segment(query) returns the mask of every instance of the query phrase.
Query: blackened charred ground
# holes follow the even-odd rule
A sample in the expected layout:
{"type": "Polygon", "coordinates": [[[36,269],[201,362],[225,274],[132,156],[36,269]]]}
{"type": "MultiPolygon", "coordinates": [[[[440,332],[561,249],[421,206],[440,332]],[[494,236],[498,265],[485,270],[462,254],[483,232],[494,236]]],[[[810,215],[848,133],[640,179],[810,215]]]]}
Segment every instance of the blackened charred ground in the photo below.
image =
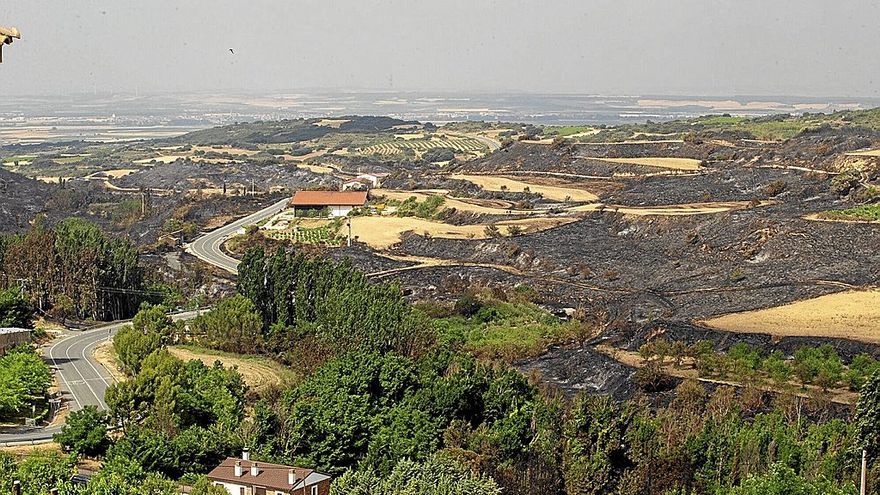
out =
{"type": "MultiPolygon", "coordinates": [[[[596,193],[606,205],[651,207],[706,202],[749,202],[751,207],[720,213],[683,216],[639,216],[619,214],[610,206],[603,212],[583,213],[578,221],[530,235],[484,240],[454,240],[408,234],[395,249],[401,254],[509,267],[505,270],[484,266],[435,267],[396,274],[413,298],[450,298],[476,285],[507,286],[526,283],[538,290],[547,306],[575,308],[584,305],[605,307],[612,323],[602,342],[634,351],[661,327],[669,339],[690,342],[710,339],[721,351],[740,341],[789,354],[802,345],[832,344],[845,361],[862,351],[880,356],[879,347],[841,339],[774,338],[769,335],[715,331],[696,322],[720,314],[765,308],[854,288],[877,285],[880,280],[880,226],[873,224],[824,222],[804,219],[810,214],[853,206],[853,200],[832,194],[830,185],[847,152],[878,146],[876,132],[859,130],[839,135],[820,130],[783,143],[725,142],[635,144],[625,151],[620,145],[558,146],[518,143],[488,157],[458,165],[455,172],[500,175],[531,182],[566,182],[596,193]],[[644,167],[602,162],[584,156],[690,157],[704,161],[699,173],[644,174],[644,167]],[[809,153],[817,153],[815,162],[806,161],[809,153]]],[[[633,369],[587,347],[553,347],[543,357],[517,364],[523,372],[537,372],[545,380],[567,392],[594,391],[629,397],[634,392],[633,369]]],[[[455,189],[441,177],[412,179],[416,184],[455,189]]],[[[875,158],[864,157],[869,167],[875,158]]]]}

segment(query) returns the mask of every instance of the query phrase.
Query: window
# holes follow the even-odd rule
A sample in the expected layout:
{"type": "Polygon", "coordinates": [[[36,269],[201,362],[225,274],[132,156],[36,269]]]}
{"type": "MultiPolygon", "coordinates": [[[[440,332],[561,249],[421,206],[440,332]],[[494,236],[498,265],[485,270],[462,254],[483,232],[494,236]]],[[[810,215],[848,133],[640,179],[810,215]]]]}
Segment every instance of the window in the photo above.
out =
{"type": "Polygon", "coordinates": [[[315,485],[311,487],[311,495],[318,495],[318,487],[319,486],[315,485]]]}

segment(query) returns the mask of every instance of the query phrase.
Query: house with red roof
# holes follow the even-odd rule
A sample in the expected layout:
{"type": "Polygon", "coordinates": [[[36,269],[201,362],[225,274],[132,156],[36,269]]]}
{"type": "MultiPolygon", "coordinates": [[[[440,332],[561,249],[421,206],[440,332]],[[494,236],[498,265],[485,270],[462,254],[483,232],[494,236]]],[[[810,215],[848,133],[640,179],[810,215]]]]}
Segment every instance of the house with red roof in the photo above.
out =
{"type": "Polygon", "coordinates": [[[322,216],[339,217],[347,216],[353,209],[365,206],[367,201],[367,191],[296,191],[292,198],[290,204],[294,211],[294,216],[307,216],[318,217],[322,216]]]}
{"type": "Polygon", "coordinates": [[[254,461],[250,459],[249,452],[245,448],[240,459],[232,457],[226,459],[208,474],[207,478],[216,485],[224,487],[230,495],[329,495],[331,477],[311,469],[254,461]]]}

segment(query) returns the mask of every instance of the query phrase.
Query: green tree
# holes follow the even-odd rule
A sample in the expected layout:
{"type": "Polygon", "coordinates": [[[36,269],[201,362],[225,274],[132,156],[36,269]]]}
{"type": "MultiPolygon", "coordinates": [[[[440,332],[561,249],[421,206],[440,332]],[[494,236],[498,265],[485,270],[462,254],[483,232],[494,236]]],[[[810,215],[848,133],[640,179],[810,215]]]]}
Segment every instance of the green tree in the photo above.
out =
{"type": "Polygon", "coordinates": [[[369,471],[358,472],[350,471],[339,477],[331,487],[331,495],[365,495],[379,493],[386,495],[501,495],[501,490],[492,478],[477,474],[447,456],[436,455],[422,462],[403,460],[397,464],[387,478],[381,479],[369,471]]]}
{"type": "Polygon", "coordinates": [[[253,302],[249,299],[241,295],[236,295],[220,302],[215,309],[197,318],[190,323],[191,331],[202,344],[212,348],[230,352],[251,354],[260,352],[263,348],[263,338],[262,334],[263,324],[261,316],[253,302]]]}
{"type": "Polygon", "coordinates": [[[189,495],[228,495],[228,493],[224,487],[216,485],[204,476],[200,476],[192,486],[192,490],[189,495]]]}
{"type": "Polygon", "coordinates": [[[859,448],[867,450],[870,456],[875,459],[880,452],[880,372],[875,372],[862,387],[857,405],[854,420],[856,427],[855,439],[859,448]]]}
{"type": "Polygon", "coordinates": [[[6,239],[0,270],[8,279],[24,279],[28,281],[28,295],[32,304],[44,311],[53,311],[53,303],[61,305],[57,313],[65,317],[70,313],[80,318],[105,319],[120,319],[134,315],[143,297],[143,269],[140,264],[137,249],[129,240],[122,238],[108,239],[95,224],[77,218],[68,218],[58,223],[54,229],[48,229],[39,218],[24,235],[6,239]]]}
{"type": "Polygon", "coordinates": [[[168,316],[168,308],[161,305],[154,305],[144,304],[132,320],[132,327],[136,330],[144,334],[151,333],[155,333],[166,336],[170,334],[170,330],[173,326],[173,322],[170,316],[168,316]]]}
{"type": "Polygon", "coordinates": [[[163,338],[161,334],[154,332],[149,332],[145,333],[136,329],[132,326],[127,326],[119,330],[113,338],[113,346],[123,370],[130,375],[135,375],[140,371],[141,365],[146,358],[155,351],[163,347],[163,338]]]}
{"type": "Polygon", "coordinates": [[[31,323],[33,319],[33,310],[30,304],[16,287],[4,290],[0,291],[0,327],[8,327],[31,328],[31,323]]]}
{"type": "Polygon", "coordinates": [[[104,462],[101,470],[91,478],[82,495],[105,495],[109,494],[120,495],[178,495],[180,491],[176,482],[166,479],[155,473],[147,473],[135,459],[119,457],[113,457],[104,462]]]}
{"type": "Polygon", "coordinates": [[[67,456],[56,452],[37,450],[29,454],[23,459],[16,463],[10,454],[0,453],[0,493],[11,493],[12,484],[17,479],[21,484],[22,495],[47,495],[50,489],[57,488],[63,493],[68,492],[72,489],[70,482],[71,476],[75,473],[76,461],[73,456],[67,456]]]}
{"type": "Polygon", "coordinates": [[[70,413],[60,433],[55,434],[54,438],[62,447],[79,455],[94,457],[104,455],[109,445],[109,440],[107,436],[107,417],[106,412],[97,410],[94,405],[87,405],[83,409],[70,413]]]}
{"type": "Polygon", "coordinates": [[[30,413],[30,406],[45,398],[48,388],[52,382],[52,376],[48,366],[36,353],[30,346],[18,346],[0,358],[0,418],[6,418],[23,413],[30,413]]]}

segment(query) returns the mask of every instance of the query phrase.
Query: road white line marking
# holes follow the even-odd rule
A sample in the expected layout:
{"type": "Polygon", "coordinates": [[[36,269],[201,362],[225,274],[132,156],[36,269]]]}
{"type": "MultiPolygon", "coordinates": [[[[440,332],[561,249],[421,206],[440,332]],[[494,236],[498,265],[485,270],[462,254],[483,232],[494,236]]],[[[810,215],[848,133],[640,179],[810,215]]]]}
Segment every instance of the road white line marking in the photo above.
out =
{"type": "MultiPolygon", "coordinates": [[[[98,329],[94,331],[102,333],[100,334],[98,339],[87,344],[83,347],[82,352],[82,356],[83,358],[95,372],[99,379],[104,382],[105,386],[105,393],[106,391],[106,387],[109,387],[109,383],[106,381],[101,373],[95,366],[90,359],[86,356],[86,352],[89,347],[95,344],[100,341],[103,336],[103,332],[100,331],[104,329],[98,329]]],[[[96,398],[97,396],[99,401],[99,405],[103,409],[108,409],[103,397],[98,397],[96,393],[96,398]]],[[[112,333],[113,327],[110,328],[112,333]]]]}
{"type": "Polygon", "coordinates": [[[68,394],[74,399],[79,408],[83,408],[79,400],[73,392],[54,356],[53,357],[53,352],[57,346],[73,337],[73,335],[71,335],[54,344],[48,349],[49,357],[52,361],[58,375],[60,376],[68,394]]]}
{"type": "MultiPolygon", "coordinates": [[[[101,406],[102,402],[102,399],[92,387],[88,382],[87,379],[76,365],[74,361],[70,359],[69,350],[78,342],[74,341],[65,351],[65,355],[74,369],[80,376],[85,381],[85,384],[95,397],[98,401],[98,406],[101,406]]],[[[103,328],[99,328],[91,331],[92,332],[97,332],[105,329],[103,328]]],[[[88,334],[85,331],[83,334],[84,335],[88,334]]]]}

